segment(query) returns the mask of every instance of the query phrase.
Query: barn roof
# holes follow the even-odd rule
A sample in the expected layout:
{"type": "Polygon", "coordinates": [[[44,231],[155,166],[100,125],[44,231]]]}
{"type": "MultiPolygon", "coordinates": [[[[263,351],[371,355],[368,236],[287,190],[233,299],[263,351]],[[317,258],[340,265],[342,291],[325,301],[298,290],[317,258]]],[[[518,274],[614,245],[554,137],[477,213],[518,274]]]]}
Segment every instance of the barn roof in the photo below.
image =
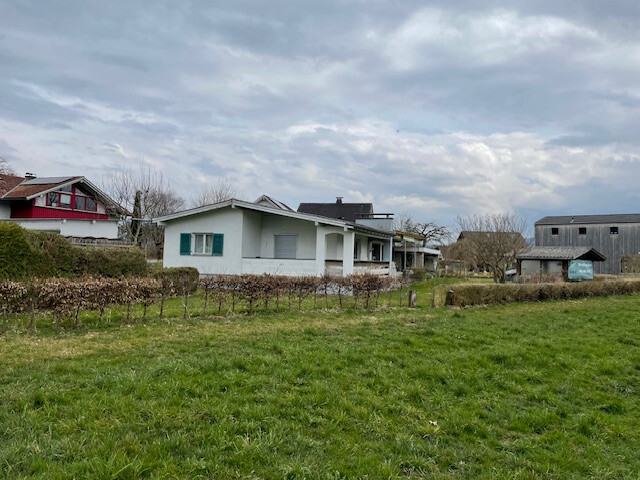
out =
{"type": "Polygon", "coordinates": [[[535,222],[535,225],[560,225],[583,224],[605,224],[628,223],[640,223],[640,214],[605,214],[603,215],[587,215],[547,216],[535,222]]]}
{"type": "Polygon", "coordinates": [[[566,246],[544,247],[538,246],[532,247],[529,251],[519,254],[516,258],[520,260],[574,260],[579,259],[597,261],[605,261],[607,258],[592,247],[566,246]]]}

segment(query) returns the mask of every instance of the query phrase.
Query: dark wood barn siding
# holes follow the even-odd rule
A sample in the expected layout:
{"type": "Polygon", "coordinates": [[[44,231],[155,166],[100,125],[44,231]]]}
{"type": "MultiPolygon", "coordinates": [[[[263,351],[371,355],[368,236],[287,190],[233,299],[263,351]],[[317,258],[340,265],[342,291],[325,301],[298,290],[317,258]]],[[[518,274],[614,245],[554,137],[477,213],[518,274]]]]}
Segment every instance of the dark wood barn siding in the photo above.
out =
{"type": "Polygon", "coordinates": [[[594,274],[621,274],[621,256],[640,254],[640,224],[583,224],[561,225],[535,225],[535,246],[580,246],[593,247],[608,259],[604,262],[594,262],[594,274]],[[616,236],[609,233],[611,226],[617,226],[619,232],[616,236]],[[579,235],[580,227],[586,227],[586,235],[579,235]],[[552,228],[558,228],[558,236],[552,236],[551,234],[552,228]]]}

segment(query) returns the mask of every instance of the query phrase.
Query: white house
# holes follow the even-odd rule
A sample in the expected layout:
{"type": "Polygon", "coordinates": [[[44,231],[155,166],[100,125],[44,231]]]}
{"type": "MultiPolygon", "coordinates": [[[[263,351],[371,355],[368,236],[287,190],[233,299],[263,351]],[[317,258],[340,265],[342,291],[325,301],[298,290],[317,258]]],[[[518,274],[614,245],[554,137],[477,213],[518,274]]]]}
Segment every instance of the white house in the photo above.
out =
{"type": "Polygon", "coordinates": [[[394,269],[392,250],[393,233],[353,222],[298,212],[264,194],[253,203],[234,199],[157,218],[157,223],[165,227],[164,267],[194,266],[202,274],[259,274],[266,273],[284,275],[321,275],[325,272],[338,275],[367,272],[390,274],[394,269]]]}

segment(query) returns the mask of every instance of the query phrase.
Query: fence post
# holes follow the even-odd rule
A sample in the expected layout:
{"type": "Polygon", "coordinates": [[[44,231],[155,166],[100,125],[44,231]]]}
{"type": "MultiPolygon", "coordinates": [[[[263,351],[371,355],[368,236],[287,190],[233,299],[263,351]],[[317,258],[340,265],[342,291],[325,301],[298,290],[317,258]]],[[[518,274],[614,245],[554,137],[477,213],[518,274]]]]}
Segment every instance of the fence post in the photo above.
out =
{"type": "Polygon", "coordinates": [[[417,291],[415,290],[410,290],[409,295],[409,308],[416,308],[417,295],[417,291]]]}
{"type": "Polygon", "coordinates": [[[453,306],[454,304],[454,291],[452,290],[448,290],[446,296],[445,305],[448,306],[453,306]]]}

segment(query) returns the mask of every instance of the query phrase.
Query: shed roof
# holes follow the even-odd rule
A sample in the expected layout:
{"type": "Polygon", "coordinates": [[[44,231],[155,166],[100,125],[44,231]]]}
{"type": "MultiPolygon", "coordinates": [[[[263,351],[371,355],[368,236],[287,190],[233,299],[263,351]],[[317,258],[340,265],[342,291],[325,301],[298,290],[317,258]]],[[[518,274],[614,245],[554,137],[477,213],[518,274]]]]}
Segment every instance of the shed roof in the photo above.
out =
{"type": "Polygon", "coordinates": [[[603,261],[607,258],[592,247],[568,246],[545,247],[537,246],[524,253],[517,255],[517,259],[521,260],[525,259],[530,260],[574,260],[579,259],[597,261],[603,261]]]}
{"type": "Polygon", "coordinates": [[[605,224],[628,223],[640,223],[640,214],[606,214],[602,215],[581,215],[551,216],[547,216],[535,222],[535,225],[560,225],[583,224],[605,224]]]}
{"type": "Polygon", "coordinates": [[[357,218],[361,218],[373,214],[373,203],[345,203],[340,200],[332,203],[300,203],[297,210],[298,212],[354,222],[357,218]]]}

